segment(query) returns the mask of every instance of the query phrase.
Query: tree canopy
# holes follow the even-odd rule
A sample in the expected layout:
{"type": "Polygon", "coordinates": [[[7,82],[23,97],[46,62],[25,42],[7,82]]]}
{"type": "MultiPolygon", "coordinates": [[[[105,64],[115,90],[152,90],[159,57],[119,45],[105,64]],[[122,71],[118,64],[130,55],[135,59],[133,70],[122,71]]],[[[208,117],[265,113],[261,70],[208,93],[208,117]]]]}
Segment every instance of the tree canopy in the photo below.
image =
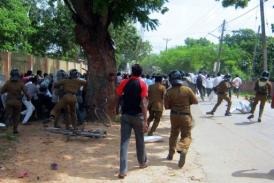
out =
{"type": "Polygon", "coordinates": [[[112,37],[114,41],[116,54],[116,58],[118,63],[118,69],[120,70],[125,69],[126,63],[132,62],[136,62],[140,61],[145,57],[150,54],[150,53],[152,49],[150,43],[147,41],[143,41],[141,37],[138,33],[136,28],[133,24],[129,23],[127,23],[122,26],[119,26],[115,28],[111,28],[111,31],[112,37]]]}
{"type": "MultiPolygon", "coordinates": [[[[222,0],[222,4],[224,7],[233,6],[236,8],[240,8],[238,7],[242,8],[246,7],[248,3],[250,0],[222,0]]],[[[217,0],[215,1],[219,1],[221,0],[217,0]]]]}
{"type": "Polygon", "coordinates": [[[28,12],[28,8],[22,1],[18,0],[1,0],[0,3],[0,50],[19,51],[30,52],[32,47],[27,38],[36,30],[31,26],[31,22],[28,16],[27,17],[28,12]]]}

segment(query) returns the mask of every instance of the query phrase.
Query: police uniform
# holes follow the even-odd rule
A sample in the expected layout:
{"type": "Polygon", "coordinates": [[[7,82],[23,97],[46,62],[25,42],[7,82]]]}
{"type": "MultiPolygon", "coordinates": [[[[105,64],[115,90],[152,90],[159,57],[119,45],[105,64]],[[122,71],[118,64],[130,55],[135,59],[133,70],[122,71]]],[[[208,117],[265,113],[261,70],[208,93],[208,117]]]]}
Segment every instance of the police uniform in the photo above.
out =
{"type": "Polygon", "coordinates": [[[153,124],[149,132],[148,131],[148,135],[153,135],[153,134],[158,126],[162,115],[163,109],[163,101],[164,95],[166,91],[165,86],[160,83],[161,82],[157,82],[154,84],[149,86],[148,95],[149,103],[148,107],[149,111],[148,125],[148,127],[154,118],[154,120],[153,124]]]}
{"type": "MultiPolygon", "coordinates": [[[[225,100],[227,103],[227,107],[225,115],[228,116],[232,115],[231,114],[230,112],[231,104],[232,104],[231,99],[228,94],[228,91],[231,87],[231,83],[225,78],[225,80],[224,80],[217,86],[216,91],[218,97],[217,102],[212,110],[212,111],[206,113],[209,114],[213,115],[216,110],[223,100],[225,100]]],[[[226,76],[224,77],[229,77],[230,76],[226,76]]]]}
{"type": "Polygon", "coordinates": [[[179,71],[173,71],[170,75],[170,80],[173,88],[168,89],[166,94],[164,98],[165,108],[171,110],[170,114],[171,128],[170,136],[169,141],[169,154],[167,158],[168,160],[172,160],[174,154],[176,150],[180,153],[180,158],[178,166],[182,168],[185,162],[185,157],[191,143],[191,137],[192,119],[190,107],[193,104],[197,104],[198,100],[192,90],[188,87],[181,85],[182,81],[175,78],[180,78],[178,72],[179,71]],[[180,140],[177,142],[178,135],[181,134],[180,140]],[[177,148],[175,147],[177,143],[177,148]]]}
{"type": "Polygon", "coordinates": [[[268,78],[264,77],[266,78],[261,78],[256,81],[254,91],[255,89],[256,94],[255,95],[254,103],[253,103],[251,111],[251,115],[247,118],[250,119],[254,117],[254,113],[256,108],[256,106],[260,100],[260,104],[259,113],[258,122],[261,122],[261,118],[263,113],[264,107],[267,100],[267,97],[270,96],[272,88],[272,84],[268,81],[268,78]]]}
{"type": "MultiPolygon", "coordinates": [[[[73,128],[76,128],[76,104],[77,100],[76,95],[77,91],[79,90],[81,86],[86,86],[87,82],[83,80],[75,79],[65,79],[55,83],[54,87],[57,88],[61,86],[63,87],[64,95],[54,107],[51,112],[50,114],[53,118],[54,116],[54,126],[57,127],[58,127],[58,119],[60,115],[62,109],[66,109],[64,110],[69,114],[68,119],[69,117],[70,124],[72,124],[73,128]]],[[[69,123],[66,123],[66,128],[68,128],[69,123]]]]}
{"type": "MultiPolygon", "coordinates": [[[[5,118],[7,121],[9,117],[10,118],[12,123],[13,123],[13,133],[18,133],[18,125],[20,120],[21,104],[22,97],[21,92],[22,92],[22,90],[27,97],[29,101],[29,98],[25,88],[23,82],[19,80],[20,74],[19,76],[19,72],[16,68],[16,72],[18,72],[19,77],[15,80],[8,80],[3,86],[1,90],[1,94],[7,93],[6,103],[5,114],[5,118]]],[[[15,70],[12,70],[11,73],[12,75],[12,72],[15,70]]]]}

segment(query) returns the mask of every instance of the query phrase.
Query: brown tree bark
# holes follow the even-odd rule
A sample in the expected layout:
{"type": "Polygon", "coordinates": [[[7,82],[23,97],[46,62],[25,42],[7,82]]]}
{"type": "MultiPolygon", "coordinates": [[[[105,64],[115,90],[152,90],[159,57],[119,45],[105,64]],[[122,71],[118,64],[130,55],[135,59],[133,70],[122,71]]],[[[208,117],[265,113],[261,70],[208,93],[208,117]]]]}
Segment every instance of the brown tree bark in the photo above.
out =
{"type": "MultiPolygon", "coordinates": [[[[114,49],[108,32],[103,30],[93,30],[80,24],[78,24],[75,29],[75,32],[77,40],[86,52],[88,60],[88,79],[87,98],[88,104],[92,111],[93,105],[101,106],[105,99],[107,98],[107,104],[105,108],[110,116],[113,117],[115,116],[116,99],[115,90],[116,63],[115,58],[114,49]]],[[[89,115],[93,115],[90,112],[89,115]]]]}
{"type": "MultiPolygon", "coordinates": [[[[107,9],[105,11],[103,14],[98,14],[95,12],[93,12],[93,1],[89,0],[64,0],[66,4],[71,11],[73,15],[73,19],[76,24],[75,30],[75,34],[77,42],[81,45],[85,52],[87,56],[88,60],[88,77],[87,100],[91,112],[94,105],[100,107],[107,97],[107,104],[105,108],[110,116],[114,117],[115,113],[116,103],[115,87],[116,65],[114,50],[112,40],[108,31],[108,27],[110,23],[110,16],[111,11],[107,9]]],[[[90,116],[93,113],[89,113],[90,116]]]]}

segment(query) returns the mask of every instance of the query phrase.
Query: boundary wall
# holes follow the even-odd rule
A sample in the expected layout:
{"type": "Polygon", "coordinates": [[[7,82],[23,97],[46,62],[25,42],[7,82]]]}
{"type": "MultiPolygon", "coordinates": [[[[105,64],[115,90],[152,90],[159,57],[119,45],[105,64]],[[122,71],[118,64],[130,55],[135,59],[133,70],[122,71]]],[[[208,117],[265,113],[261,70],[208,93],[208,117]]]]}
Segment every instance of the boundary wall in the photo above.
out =
{"type": "Polygon", "coordinates": [[[65,61],[47,58],[33,56],[31,55],[23,54],[8,52],[0,52],[0,77],[5,80],[9,79],[9,74],[11,69],[15,68],[19,69],[19,70],[22,74],[27,72],[28,70],[32,70],[35,75],[37,71],[37,70],[41,70],[44,73],[55,73],[57,70],[62,69],[66,71],[68,71],[72,69],[77,69],[80,73],[85,73],[85,70],[87,70],[87,64],[84,62],[65,61]]]}

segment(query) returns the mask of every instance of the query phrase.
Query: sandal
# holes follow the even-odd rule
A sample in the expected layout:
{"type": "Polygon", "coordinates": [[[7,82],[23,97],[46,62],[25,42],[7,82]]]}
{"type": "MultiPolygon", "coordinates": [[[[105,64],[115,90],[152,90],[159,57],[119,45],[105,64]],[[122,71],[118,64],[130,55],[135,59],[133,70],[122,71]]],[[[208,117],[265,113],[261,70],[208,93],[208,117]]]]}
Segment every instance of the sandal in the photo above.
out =
{"type": "Polygon", "coordinates": [[[124,179],[126,175],[127,176],[128,175],[119,173],[118,178],[120,179],[124,179]]]}
{"type": "Polygon", "coordinates": [[[144,164],[140,164],[139,167],[141,169],[143,169],[149,166],[148,165],[147,163],[142,163],[144,164]]]}

